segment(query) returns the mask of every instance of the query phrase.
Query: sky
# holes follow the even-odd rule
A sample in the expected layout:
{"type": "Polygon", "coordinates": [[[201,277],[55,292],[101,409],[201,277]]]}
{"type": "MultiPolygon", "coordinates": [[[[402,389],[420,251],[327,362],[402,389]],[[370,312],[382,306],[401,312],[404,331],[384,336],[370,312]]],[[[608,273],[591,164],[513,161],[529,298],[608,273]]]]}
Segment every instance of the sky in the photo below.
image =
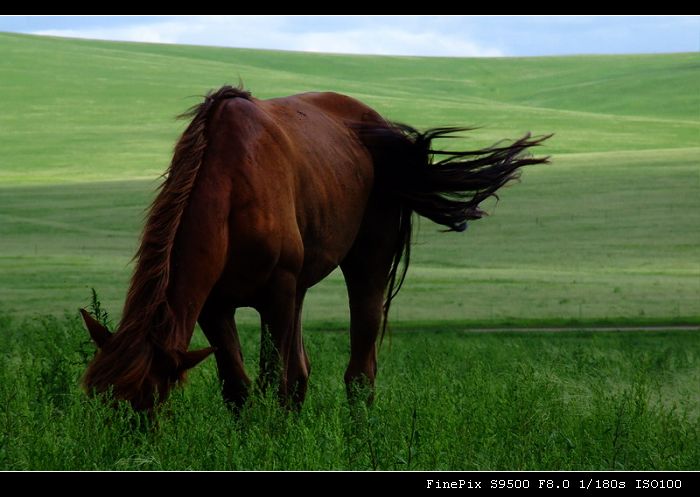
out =
{"type": "Polygon", "coordinates": [[[109,16],[63,16],[0,16],[0,31],[96,39],[274,49],[317,52],[436,56],[476,57],[635,53],[700,52],[700,16],[653,16],[643,17],[621,16],[377,16],[109,16]]]}

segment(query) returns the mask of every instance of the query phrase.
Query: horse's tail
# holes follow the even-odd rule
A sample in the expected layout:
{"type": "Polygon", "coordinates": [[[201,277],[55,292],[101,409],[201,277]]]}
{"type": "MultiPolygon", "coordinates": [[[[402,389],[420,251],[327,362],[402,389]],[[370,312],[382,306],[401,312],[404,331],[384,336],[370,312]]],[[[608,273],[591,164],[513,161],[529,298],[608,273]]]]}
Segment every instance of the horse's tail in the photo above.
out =
{"type": "Polygon", "coordinates": [[[519,177],[519,167],[548,162],[548,157],[533,157],[526,153],[530,147],[537,146],[552,135],[533,138],[528,134],[512,143],[508,144],[501,142],[489,148],[471,151],[453,151],[433,148],[433,140],[441,138],[453,138],[455,132],[466,131],[470,128],[435,128],[422,133],[411,127],[401,124],[386,123],[359,126],[359,136],[372,155],[375,165],[375,182],[378,188],[397,199],[401,206],[397,244],[388,278],[388,291],[385,303],[382,336],[385,332],[390,305],[402,286],[410,260],[410,248],[413,212],[447,227],[447,231],[466,231],[468,221],[482,218],[486,214],[478,205],[490,196],[497,196],[496,191],[510,181],[519,177]]]}

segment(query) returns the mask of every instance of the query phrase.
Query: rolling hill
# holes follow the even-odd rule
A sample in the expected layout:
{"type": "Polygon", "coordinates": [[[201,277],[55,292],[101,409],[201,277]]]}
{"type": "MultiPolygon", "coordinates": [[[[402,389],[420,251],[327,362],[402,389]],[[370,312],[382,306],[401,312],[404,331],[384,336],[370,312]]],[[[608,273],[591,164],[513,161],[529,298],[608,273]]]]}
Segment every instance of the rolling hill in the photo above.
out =
{"type": "MultiPolygon", "coordinates": [[[[184,123],[173,119],[209,89],[241,79],[257,98],[265,98],[312,90],[331,90],[349,94],[370,104],[388,118],[421,128],[442,125],[480,126],[454,147],[479,147],[529,131],[535,134],[556,133],[542,152],[553,157],[553,165],[525,171],[522,182],[505,191],[498,205],[490,204],[491,217],[474,224],[467,235],[441,234],[427,220],[421,223],[409,277],[395,308],[395,323],[435,322],[474,323],[589,321],[698,321],[700,310],[700,55],[685,54],[472,59],[332,55],[204,47],[88,41],[0,33],[0,311],[16,314],[71,312],[88,300],[90,287],[95,287],[112,313],[117,316],[125,293],[143,215],[184,123]]],[[[310,293],[306,319],[318,326],[345,326],[347,304],[342,278],[335,274],[310,293]]],[[[254,323],[252,315],[244,315],[244,322],[254,323]]]]}

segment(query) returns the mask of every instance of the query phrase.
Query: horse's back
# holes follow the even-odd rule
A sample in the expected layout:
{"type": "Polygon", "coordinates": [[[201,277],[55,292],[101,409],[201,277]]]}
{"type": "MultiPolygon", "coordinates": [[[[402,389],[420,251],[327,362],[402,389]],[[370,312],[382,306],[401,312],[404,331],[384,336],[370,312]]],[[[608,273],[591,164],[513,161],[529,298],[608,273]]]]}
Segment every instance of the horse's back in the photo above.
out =
{"type": "Polygon", "coordinates": [[[303,102],[313,106],[328,115],[347,122],[357,122],[369,120],[380,121],[382,120],[381,116],[370,107],[356,99],[345,95],[334,92],[309,92],[269,101],[287,101],[292,105],[303,102]]]}

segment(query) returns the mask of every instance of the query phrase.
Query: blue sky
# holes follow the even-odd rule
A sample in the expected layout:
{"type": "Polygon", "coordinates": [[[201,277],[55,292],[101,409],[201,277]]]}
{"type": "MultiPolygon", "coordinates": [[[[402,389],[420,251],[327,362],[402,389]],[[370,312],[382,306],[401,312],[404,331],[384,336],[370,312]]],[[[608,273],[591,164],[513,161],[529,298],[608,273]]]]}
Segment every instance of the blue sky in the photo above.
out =
{"type": "Polygon", "coordinates": [[[96,17],[0,16],[0,31],[100,39],[294,50],[321,52],[448,56],[519,56],[627,53],[700,52],[700,16],[651,17],[541,16],[526,17],[462,16],[178,16],[96,17]]]}

